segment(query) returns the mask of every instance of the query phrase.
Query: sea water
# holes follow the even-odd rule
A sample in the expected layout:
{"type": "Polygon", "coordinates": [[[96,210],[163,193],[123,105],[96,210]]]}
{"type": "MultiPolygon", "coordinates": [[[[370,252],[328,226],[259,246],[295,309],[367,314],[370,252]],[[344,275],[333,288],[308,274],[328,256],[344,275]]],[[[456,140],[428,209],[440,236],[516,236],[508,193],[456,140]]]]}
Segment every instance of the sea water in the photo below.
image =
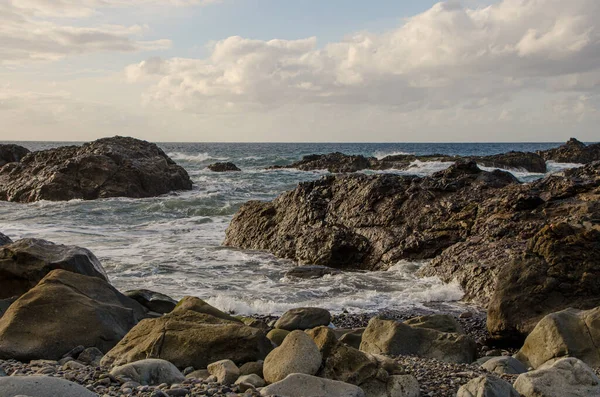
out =
{"type": "MultiPolygon", "coordinates": [[[[418,309],[432,304],[453,306],[464,295],[457,284],[444,284],[436,278],[417,278],[414,272],[426,262],[400,262],[386,271],[372,272],[346,272],[313,280],[302,280],[286,277],[285,273],[296,265],[293,261],[280,259],[268,253],[222,247],[226,229],[233,215],[247,200],[271,200],[283,192],[294,188],[299,182],[317,179],[325,175],[326,171],[305,172],[291,169],[265,170],[267,166],[288,164],[308,154],[340,151],[347,154],[361,154],[381,158],[387,155],[407,153],[417,154],[486,155],[511,151],[533,151],[556,147],[559,143],[437,144],[386,144],[192,143],[159,143],[160,147],[174,160],[188,171],[194,183],[193,191],[174,193],[155,198],[141,199],[116,198],[87,201],[50,202],[44,201],[28,204],[0,202],[0,231],[14,239],[30,237],[46,239],[57,243],[82,246],[91,250],[103,264],[113,285],[122,290],[146,288],[178,298],[188,295],[198,296],[221,309],[242,314],[280,314],[289,308],[303,306],[320,306],[334,311],[371,312],[383,309],[418,309]],[[216,161],[231,161],[241,168],[243,172],[213,173],[205,167],[216,161]]],[[[448,167],[452,163],[416,161],[408,171],[388,170],[382,172],[425,176],[448,167]]],[[[51,142],[16,142],[32,150],[41,150],[68,144],[51,142]]],[[[508,170],[523,182],[528,182],[545,176],[518,170],[508,170]]],[[[549,172],[555,172],[578,165],[548,163],[549,172]]]]}

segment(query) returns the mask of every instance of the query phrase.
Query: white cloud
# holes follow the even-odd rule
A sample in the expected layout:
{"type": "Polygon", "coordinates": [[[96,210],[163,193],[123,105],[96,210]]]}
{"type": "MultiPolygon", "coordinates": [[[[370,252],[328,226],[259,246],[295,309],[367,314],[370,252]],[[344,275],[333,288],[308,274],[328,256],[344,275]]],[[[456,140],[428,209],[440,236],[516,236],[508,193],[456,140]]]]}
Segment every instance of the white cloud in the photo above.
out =
{"type": "Polygon", "coordinates": [[[240,37],[230,37],[213,45],[211,55],[205,59],[172,58],[168,59],[151,59],[128,67],[125,72],[130,81],[152,83],[144,97],[147,102],[192,112],[204,113],[218,109],[230,111],[254,109],[269,109],[286,104],[317,104],[341,106],[358,105],[382,106],[404,111],[463,108],[468,109],[487,108],[509,102],[519,93],[529,91],[597,91],[600,79],[600,2],[592,0],[505,0],[497,4],[481,8],[467,8],[456,2],[442,2],[423,13],[408,19],[397,29],[383,34],[357,33],[340,42],[318,47],[316,38],[301,40],[253,40],[240,37]]]}

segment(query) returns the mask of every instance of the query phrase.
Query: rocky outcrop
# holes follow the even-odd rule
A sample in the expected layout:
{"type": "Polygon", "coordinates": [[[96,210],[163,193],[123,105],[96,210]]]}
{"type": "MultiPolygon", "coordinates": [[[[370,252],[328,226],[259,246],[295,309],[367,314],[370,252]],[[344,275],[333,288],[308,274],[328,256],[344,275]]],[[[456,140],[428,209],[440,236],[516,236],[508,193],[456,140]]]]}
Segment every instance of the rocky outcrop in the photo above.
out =
{"type": "Polygon", "coordinates": [[[107,276],[102,266],[93,253],[84,248],[55,244],[46,240],[36,239],[23,239],[13,243],[0,247],[0,299],[8,298],[14,296],[19,296],[31,289],[52,270],[61,269],[89,276],[95,277],[108,282],[107,276]]]}
{"type": "Polygon", "coordinates": [[[214,172],[237,172],[242,171],[236,165],[230,162],[216,162],[218,163],[214,163],[207,166],[208,169],[214,172]]]}
{"type": "Polygon", "coordinates": [[[469,336],[453,333],[447,333],[425,328],[414,328],[406,324],[391,320],[385,320],[375,317],[370,320],[368,326],[363,334],[360,350],[371,354],[396,355],[416,355],[421,357],[434,358],[442,361],[456,363],[470,363],[475,360],[477,352],[476,344],[469,336]]]}
{"type": "Polygon", "coordinates": [[[290,270],[285,273],[285,277],[293,277],[303,279],[315,279],[323,277],[326,275],[334,275],[342,273],[339,270],[324,266],[310,265],[306,265],[304,266],[297,266],[290,270]]]}
{"type": "Polygon", "coordinates": [[[285,166],[272,166],[267,169],[295,168],[303,171],[322,170],[327,170],[333,173],[346,173],[359,171],[372,168],[378,162],[376,158],[372,157],[367,157],[360,155],[348,155],[338,152],[326,154],[316,154],[304,156],[301,160],[292,164],[285,166]]]}
{"type": "Polygon", "coordinates": [[[0,247],[5,245],[12,244],[13,242],[11,238],[7,236],[2,233],[0,233],[0,247]]]}
{"type": "Polygon", "coordinates": [[[13,303],[0,320],[0,358],[27,361],[35,359],[47,359],[58,360],[66,353],[78,346],[96,347],[104,353],[117,344],[134,325],[145,316],[145,311],[141,305],[120,293],[103,279],[96,277],[91,277],[64,270],[53,270],[35,286],[13,303]]]}
{"type": "Polygon", "coordinates": [[[557,148],[539,152],[537,153],[546,160],[550,160],[562,163],[574,163],[585,164],[600,160],[600,143],[593,144],[589,146],[572,137],[567,143],[557,148]]]}
{"type": "Polygon", "coordinates": [[[328,176],[316,181],[302,183],[293,191],[284,193],[272,202],[251,201],[242,206],[233,219],[226,233],[225,245],[249,249],[267,250],[281,257],[293,259],[299,262],[348,269],[384,269],[402,259],[421,259],[432,258],[447,248],[469,236],[477,213],[478,203],[495,194],[498,189],[519,182],[510,174],[502,171],[486,172],[480,170],[474,162],[456,164],[448,169],[425,178],[395,175],[363,175],[359,174],[328,176]]]}
{"type": "Polygon", "coordinates": [[[9,163],[18,162],[23,158],[30,152],[28,149],[18,145],[12,144],[0,144],[0,168],[9,163]]]}
{"type": "Polygon", "coordinates": [[[0,169],[0,200],[20,202],[31,202],[41,200],[58,201],[76,199],[88,200],[111,197],[128,197],[137,198],[157,196],[176,190],[191,190],[192,183],[186,171],[172,160],[156,145],[148,142],[126,137],[115,137],[102,139],[80,146],[69,146],[30,153],[17,163],[10,163],[0,169]]]}
{"type": "Polygon", "coordinates": [[[170,313],[158,318],[143,320],[138,324],[110,351],[103,357],[102,364],[106,366],[120,365],[148,358],[157,358],[169,361],[179,368],[186,368],[191,366],[197,369],[205,368],[210,364],[223,359],[229,359],[238,364],[264,359],[272,348],[271,342],[267,339],[262,330],[244,325],[237,320],[230,320],[195,311],[178,306],[170,313]]]}

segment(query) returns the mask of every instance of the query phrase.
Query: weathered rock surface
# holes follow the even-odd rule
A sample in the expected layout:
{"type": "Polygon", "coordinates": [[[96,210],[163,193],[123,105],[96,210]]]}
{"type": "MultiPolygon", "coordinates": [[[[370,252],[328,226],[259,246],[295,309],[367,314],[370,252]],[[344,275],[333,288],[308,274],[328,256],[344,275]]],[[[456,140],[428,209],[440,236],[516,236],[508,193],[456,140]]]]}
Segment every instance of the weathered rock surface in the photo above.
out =
{"type": "Polygon", "coordinates": [[[193,367],[198,369],[205,368],[210,364],[223,359],[230,359],[238,364],[264,359],[272,348],[271,342],[267,339],[262,330],[244,325],[237,320],[229,320],[198,312],[191,309],[185,310],[178,307],[174,311],[159,318],[143,320],[138,324],[110,351],[106,354],[101,363],[106,366],[120,365],[148,358],[158,358],[166,360],[181,368],[193,367]]]}
{"type": "Polygon", "coordinates": [[[98,395],[77,384],[63,379],[45,376],[11,376],[9,377],[0,377],[0,396],[10,397],[19,396],[42,397],[96,397],[98,395]]]}
{"type": "Polygon", "coordinates": [[[144,289],[137,290],[126,291],[125,295],[133,299],[151,311],[162,314],[171,312],[175,307],[178,302],[164,294],[144,289]]]}
{"type": "Polygon", "coordinates": [[[303,374],[291,374],[283,380],[266,387],[261,390],[261,396],[272,396],[276,395],[282,397],[303,397],[307,396],[316,397],[366,397],[362,389],[357,386],[338,381],[331,380],[303,374]]]}
{"type": "Polygon", "coordinates": [[[235,171],[237,172],[242,171],[236,165],[230,162],[216,162],[218,163],[214,163],[207,166],[208,169],[214,172],[228,172],[235,171]]]}
{"type": "Polygon", "coordinates": [[[476,378],[470,381],[459,389],[456,397],[520,397],[520,394],[515,390],[511,384],[497,377],[489,375],[476,378]]]}
{"type": "Polygon", "coordinates": [[[550,366],[545,366],[537,370],[522,374],[519,376],[514,384],[515,390],[525,397],[596,397],[600,396],[600,380],[596,375],[591,368],[581,361],[575,358],[565,358],[555,362],[550,366]]]}
{"type": "Polygon", "coordinates": [[[167,361],[158,359],[145,359],[114,368],[111,370],[110,374],[116,377],[124,377],[129,379],[142,385],[159,385],[163,383],[171,384],[183,382],[186,378],[173,364],[167,361]]]}
{"type": "Polygon", "coordinates": [[[212,375],[216,377],[217,381],[222,384],[229,385],[234,383],[238,379],[240,375],[240,371],[236,364],[232,361],[228,359],[224,359],[210,364],[207,367],[208,372],[212,375]]]}
{"type": "Polygon", "coordinates": [[[311,329],[316,327],[329,325],[331,321],[331,315],[329,311],[319,308],[310,307],[306,308],[299,308],[291,309],[286,312],[279,318],[275,324],[275,328],[282,329],[290,331],[311,329]]]}
{"type": "Polygon", "coordinates": [[[0,247],[0,299],[15,296],[19,296],[31,289],[52,270],[61,269],[84,275],[95,277],[108,281],[107,276],[102,266],[93,253],[84,248],[55,244],[46,240],[36,239],[23,239],[16,242],[0,247]]]}
{"type": "Polygon", "coordinates": [[[299,329],[290,333],[279,347],[275,348],[265,359],[263,368],[264,378],[267,383],[273,383],[278,382],[284,379],[289,375],[298,373],[310,375],[315,375],[319,369],[322,360],[322,356],[317,346],[311,337],[299,329]]]}
{"type": "Polygon", "coordinates": [[[0,200],[20,202],[31,202],[41,200],[58,201],[76,199],[88,200],[111,197],[128,197],[137,198],[157,196],[176,190],[191,190],[192,183],[186,171],[172,160],[156,145],[148,142],[126,137],[115,137],[102,139],[80,146],[70,146],[30,153],[17,163],[10,163],[0,169],[0,200]]]}
{"type": "Polygon", "coordinates": [[[12,144],[0,144],[0,168],[9,163],[18,162],[30,152],[28,149],[18,145],[12,144]]]}
{"type": "Polygon", "coordinates": [[[414,328],[426,328],[448,333],[466,334],[458,321],[453,316],[446,314],[432,314],[430,315],[420,316],[404,321],[404,323],[414,328]]]}
{"type": "Polygon", "coordinates": [[[546,160],[550,160],[563,163],[576,163],[585,164],[600,160],[600,143],[589,145],[583,143],[572,137],[567,143],[557,148],[539,152],[537,153],[546,160]]]}
{"type": "Polygon", "coordinates": [[[85,348],[77,357],[77,360],[87,365],[95,366],[99,366],[100,362],[104,355],[100,350],[95,347],[85,348]]]}
{"type": "Polygon", "coordinates": [[[377,159],[373,157],[367,157],[360,155],[348,155],[338,152],[325,154],[316,154],[304,156],[301,160],[290,165],[284,166],[277,166],[269,167],[269,169],[293,168],[305,171],[318,170],[327,170],[333,173],[343,173],[354,172],[370,168],[375,164],[377,164],[377,159]]]}
{"type": "Polygon", "coordinates": [[[523,346],[515,357],[536,369],[551,360],[568,356],[577,358],[593,367],[600,367],[600,307],[586,311],[568,309],[547,315],[541,320],[527,337],[523,346]]]}
{"type": "Polygon", "coordinates": [[[379,368],[378,362],[374,358],[359,350],[353,348],[344,344],[339,344],[336,348],[332,350],[324,361],[322,369],[319,373],[319,376],[330,379],[337,380],[357,385],[360,385],[373,378],[377,375],[379,368]]]}
{"type": "Polygon", "coordinates": [[[448,169],[425,178],[395,175],[360,175],[327,176],[317,181],[302,183],[293,191],[284,193],[272,202],[251,201],[245,204],[234,217],[226,233],[225,245],[249,249],[267,250],[281,257],[293,259],[299,262],[342,268],[377,270],[386,268],[402,259],[419,259],[432,258],[448,247],[468,237],[476,215],[477,203],[494,194],[499,188],[518,183],[512,175],[502,171],[486,172],[480,170],[475,163],[458,163],[448,169]]]}
{"type": "Polygon", "coordinates": [[[471,363],[476,359],[477,349],[475,342],[469,336],[453,333],[445,333],[426,328],[414,328],[406,324],[391,320],[385,320],[375,317],[369,321],[368,326],[363,334],[360,350],[371,354],[396,355],[417,355],[422,357],[433,358],[446,362],[457,363],[471,363]]]}
{"type": "Polygon", "coordinates": [[[196,297],[187,296],[183,298],[177,303],[176,308],[172,310],[182,312],[189,310],[193,311],[198,313],[207,314],[214,317],[233,322],[242,324],[242,321],[220,310],[209,304],[203,300],[196,297]]]}
{"type": "Polygon", "coordinates": [[[480,366],[485,369],[492,373],[499,374],[497,375],[506,374],[519,374],[527,372],[527,367],[520,361],[512,357],[508,356],[492,357],[480,366]]]}
{"type": "Polygon", "coordinates": [[[50,359],[57,360],[76,346],[94,346],[105,353],[122,339],[125,335],[145,314],[143,307],[136,302],[123,295],[105,281],[97,277],[90,277],[64,270],[54,270],[41,280],[39,284],[23,295],[9,307],[6,313],[0,320],[0,358],[27,361],[35,359],[50,359]]]}
{"type": "Polygon", "coordinates": [[[7,244],[12,244],[13,242],[11,238],[7,236],[2,233],[0,233],[0,246],[9,245],[7,244]]]}
{"type": "Polygon", "coordinates": [[[280,346],[283,342],[285,338],[289,335],[290,331],[285,330],[281,329],[272,329],[267,333],[266,337],[276,346],[280,346]]]}

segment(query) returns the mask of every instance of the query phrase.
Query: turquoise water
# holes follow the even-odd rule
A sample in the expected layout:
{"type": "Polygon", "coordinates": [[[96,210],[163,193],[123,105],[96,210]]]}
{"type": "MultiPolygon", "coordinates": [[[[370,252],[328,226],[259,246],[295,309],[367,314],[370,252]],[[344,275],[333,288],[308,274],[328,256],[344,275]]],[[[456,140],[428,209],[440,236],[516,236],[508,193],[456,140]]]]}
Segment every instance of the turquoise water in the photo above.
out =
{"type": "MultiPolygon", "coordinates": [[[[177,298],[187,295],[200,296],[222,309],[243,313],[277,314],[292,307],[308,305],[325,307],[335,311],[348,310],[352,312],[372,311],[384,308],[413,308],[436,302],[445,302],[450,305],[461,298],[462,293],[457,285],[443,285],[438,279],[417,279],[413,272],[423,263],[399,263],[388,271],[365,273],[350,273],[303,281],[287,279],[283,274],[295,265],[292,261],[278,259],[268,253],[237,250],[221,246],[227,226],[238,208],[248,200],[271,200],[284,191],[292,189],[300,182],[319,178],[327,172],[303,172],[295,170],[265,170],[266,166],[287,164],[300,159],[303,155],[336,151],[380,157],[397,153],[480,155],[506,152],[511,150],[532,151],[559,146],[555,143],[476,144],[295,144],[161,143],[163,150],[188,171],[194,183],[194,190],[147,199],[107,199],[92,201],[44,202],[25,204],[0,202],[0,230],[14,239],[29,237],[43,238],[59,243],[83,246],[93,251],[103,264],[113,284],[119,289],[148,288],[165,293],[177,298]],[[207,165],[217,161],[232,161],[244,171],[239,173],[214,173],[206,169],[207,165]]],[[[426,175],[449,166],[449,163],[415,163],[410,171],[385,171],[407,174],[426,175]]],[[[34,151],[59,146],[65,143],[37,142],[19,143],[34,151]]],[[[522,181],[530,181],[544,175],[513,171],[522,181]]],[[[548,164],[551,172],[572,166],[563,164],[548,164]]]]}

